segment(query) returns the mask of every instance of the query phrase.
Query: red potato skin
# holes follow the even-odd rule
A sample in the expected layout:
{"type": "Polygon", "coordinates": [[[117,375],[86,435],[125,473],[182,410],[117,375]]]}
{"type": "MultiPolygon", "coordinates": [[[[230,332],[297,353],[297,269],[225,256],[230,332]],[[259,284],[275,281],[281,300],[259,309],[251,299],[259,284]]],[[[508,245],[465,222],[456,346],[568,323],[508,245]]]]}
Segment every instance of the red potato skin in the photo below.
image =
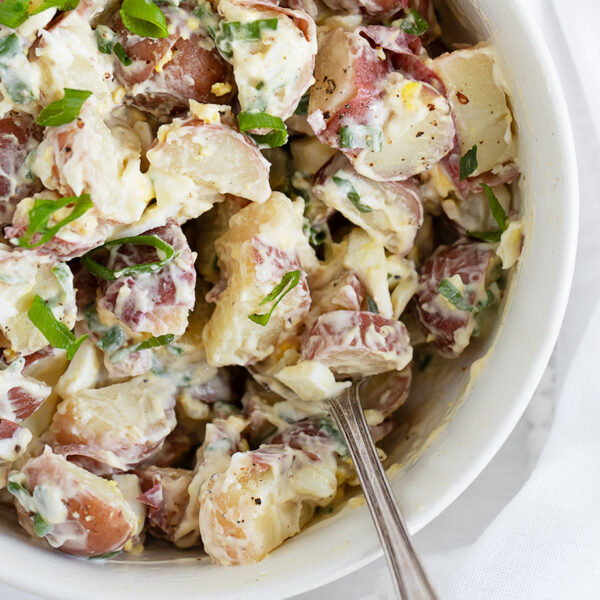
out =
{"type": "MultiPolygon", "coordinates": [[[[91,489],[82,486],[80,491],[76,496],[66,500],[69,521],[80,526],[83,535],[87,534],[85,547],[81,548],[69,539],[57,549],[78,556],[95,556],[121,549],[131,536],[133,532],[132,524],[126,520],[124,513],[116,507],[109,505],[96,496],[91,489]]],[[[38,485],[42,483],[52,483],[60,487],[70,475],[66,474],[62,461],[53,454],[44,452],[41,456],[29,460],[22,469],[27,479],[27,488],[31,491],[38,485]]],[[[17,501],[16,505],[19,521],[26,530],[33,534],[33,520],[17,501]]]]}
{"type": "Polygon", "coordinates": [[[320,361],[331,368],[334,373],[341,375],[351,375],[355,373],[372,374],[403,368],[410,360],[412,356],[408,334],[405,327],[402,323],[371,312],[347,311],[333,311],[319,316],[303,335],[301,349],[302,359],[320,361]],[[378,336],[385,337],[384,342],[369,335],[369,331],[375,331],[378,336]],[[380,353],[391,353],[396,359],[380,357],[380,353]]]}
{"type": "Polygon", "coordinates": [[[205,34],[191,32],[187,40],[180,36],[182,32],[178,29],[166,38],[155,39],[149,38],[140,38],[131,34],[124,26],[118,10],[112,19],[112,27],[118,35],[125,50],[135,64],[125,67],[119,60],[115,60],[115,76],[129,92],[135,84],[148,82],[148,91],[136,94],[131,102],[139,108],[170,114],[185,111],[188,107],[189,98],[201,103],[229,103],[233,92],[217,97],[211,90],[212,85],[219,82],[234,84],[232,67],[219,54],[215,49],[209,51],[200,47],[199,43],[205,34]],[[172,51],[172,58],[157,71],[156,69],[168,51],[172,51]]]}
{"type": "MultiPolygon", "coordinates": [[[[174,260],[155,273],[136,276],[124,276],[112,281],[101,280],[100,285],[100,295],[97,302],[98,307],[112,312],[122,322],[134,331],[151,333],[156,336],[170,333],[183,334],[187,325],[187,313],[193,309],[194,290],[196,279],[196,273],[194,267],[194,257],[180,228],[174,221],[169,221],[167,225],[145,232],[144,235],[153,235],[170,244],[179,254],[176,265],[174,260]],[[149,297],[153,300],[154,308],[151,313],[139,311],[137,299],[149,297]],[[131,291],[128,299],[117,307],[117,297],[122,287],[128,287],[131,291]],[[178,326],[184,322],[183,330],[177,332],[169,323],[174,320],[178,320],[178,326]],[[181,291],[177,285],[187,288],[189,298],[180,299],[181,291]]],[[[136,245],[126,245],[120,247],[111,268],[117,270],[130,265],[147,263],[157,261],[157,252],[153,247],[136,245]]]]}
{"type": "Polygon", "coordinates": [[[0,223],[10,223],[17,203],[22,199],[42,189],[39,181],[19,181],[13,190],[9,177],[16,176],[28,153],[42,140],[42,128],[38,126],[30,115],[12,113],[0,119],[0,223]]]}
{"type": "MultiPolygon", "coordinates": [[[[417,313],[420,322],[425,332],[433,337],[432,343],[441,355],[450,358],[456,357],[456,353],[452,350],[455,342],[455,332],[466,326],[469,320],[471,313],[454,308],[453,310],[431,312],[424,309],[424,305],[429,305],[439,295],[438,286],[443,279],[459,275],[464,285],[476,283],[485,290],[486,280],[486,274],[494,257],[494,253],[488,244],[464,242],[460,241],[448,247],[442,246],[424,263],[420,275],[419,290],[416,297],[417,313]]],[[[477,295],[473,291],[464,298],[472,303],[477,295]]]]}

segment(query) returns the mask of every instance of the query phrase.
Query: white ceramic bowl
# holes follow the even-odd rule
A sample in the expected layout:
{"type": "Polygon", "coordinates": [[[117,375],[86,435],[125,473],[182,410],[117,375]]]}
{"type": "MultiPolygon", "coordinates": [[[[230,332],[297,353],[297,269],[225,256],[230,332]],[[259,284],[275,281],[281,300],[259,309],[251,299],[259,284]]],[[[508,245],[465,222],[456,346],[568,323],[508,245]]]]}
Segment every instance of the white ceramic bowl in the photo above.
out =
{"type": "MultiPolygon", "coordinates": [[[[520,141],[523,176],[521,191],[528,232],[521,263],[512,281],[500,324],[486,342],[472,350],[469,360],[488,352],[476,378],[469,382],[469,372],[463,373],[458,362],[433,387],[431,381],[417,382],[415,400],[401,413],[405,426],[393,442],[392,460],[404,465],[391,477],[394,490],[412,532],[416,532],[439,514],[474,480],[504,442],[522,414],[542,374],[556,340],[567,301],[574,262],[577,232],[577,175],[567,110],[555,70],[543,39],[525,17],[519,0],[447,0],[472,39],[490,40],[496,48],[510,88],[520,141]]],[[[156,550],[141,557],[107,562],[75,559],[33,544],[14,523],[14,516],[3,515],[0,524],[0,580],[29,591],[58,600],[131,600],[185,599],[204,600],[284,598],[320,586],[368,563],[381,554],[366,506],[355,508],[348,506],[309,527],[258,565],[225,568],[215,567],[189,553],[156,550]]]]}

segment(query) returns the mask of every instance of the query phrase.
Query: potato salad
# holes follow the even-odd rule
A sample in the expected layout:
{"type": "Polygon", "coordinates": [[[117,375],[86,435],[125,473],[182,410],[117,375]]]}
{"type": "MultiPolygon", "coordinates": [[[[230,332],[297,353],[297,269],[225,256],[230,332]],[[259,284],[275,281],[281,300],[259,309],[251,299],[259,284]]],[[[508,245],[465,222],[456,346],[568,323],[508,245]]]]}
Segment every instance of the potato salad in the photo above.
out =
{"type": "Polygon", "coordinates": [[[94,559],[141,552],[157,539],[180,548],[194,548],[222,566],[259,561],[339,500],[357,480],[348,452],[324,405],[325,399],[344,392],[353,378],[368,378],[361,394],[373,440],[380,443],[401,421],[399,410],[410,394],[414,366],[423,372],[433,352],[451,362],[485,331],[484,322],[505,294],[509,270],[517,263],[525,235],[514,188],[519,176],[515,130],[506,86],[492,47],[447,38],[430,0],[3,0],[0,4],[0,503],[34,540],[58,551],[94,559]]]}

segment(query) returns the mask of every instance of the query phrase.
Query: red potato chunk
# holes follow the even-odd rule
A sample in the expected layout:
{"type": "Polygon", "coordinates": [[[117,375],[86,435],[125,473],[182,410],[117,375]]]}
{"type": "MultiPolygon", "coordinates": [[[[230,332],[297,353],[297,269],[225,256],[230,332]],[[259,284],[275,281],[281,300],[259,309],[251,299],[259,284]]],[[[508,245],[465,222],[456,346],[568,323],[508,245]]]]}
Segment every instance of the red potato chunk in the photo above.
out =
{"type": "Polygon", "coordinates": [[[316,506],[325,506],[331,502],[338,488],[337,474],[338,470],[337,456],[334,452],[325,453],[316,460],[303,451],[276,445],[264,446],[257,450],[234,454],[226,471],[214,474],[200,490],[200,530],[205,549],[214,561],[223,565],[242,564],[260,561],[286,539],[296,534],[311,517],[316,506]]]}
{"type": "Polygon", "coordinates": [[[227,22],[240,22],[245,23],[263,19],[277,19],[276,29],[263,29],[260,40],[250,42],[234,38],[231,42],[232,61],[238,92],[238,100],[242,111],[265,112],[285,120],[292,115],[303,95],[311,85],[317,49],[317,28],[312,18],[303,10],[292,10],[279,6],[277,2],[256,0],[224,0],[218,3],[218,10],[227,22]]]}
{"type": "Polygon", "coordinates": [[[22,427],[14,422],[0,417],[0,490],[6,486],[8,474],[12,464],[21,456],[25,453],[32,438],[32,434],[26,427],[22,427]]]}
{"type": "Polygon", "coordinates": [[[185,469],[163,468],[152,466],[135,471],[141,479],[143,494],[137,499],[147,505],[148,509],[147,521],[150,532],[156,537],[174,542],[178,527],[183,517],[190,499],[188,492],[188,487],[192,479],[192,472],[185,469]]]}
{"type": "Polygon", "coordinates": [[[478,325],[476,317],[480,309],[489,303],[487,288],[500,274],[499,261],[489,244],[479,243],[471,243],[460,240],[451,246],[442,246],[428,259],[421,269],[417,302],[417,311],[420,322],[430,341],[442,356],[453,358],[459,356],[465,349],[478,325]],[[444,280],[448,280],[473,309],[465,311],[452,303],[439,292],[439,285],[444,280]]]}
{"type": "Polygon", "coordinates": [[[203,336],[208,363],[214,366],[238,364],[243,366],[266,358],[280,342],[296,332],[309,309],[311,301],[304,267],[309,259],[314,256],[302,231],[301,219],[290,200],[281,194],[275,192],[265,204],[250,204],[231,218],[229,231],[217,240],[216,249],[222,278],[207,295],[207,301],[216,302],[216,307],[203,332],[203,336]],[[287,292],[275,307],[274,300],[260,304],[283,280],[285,275],[300,270],[296,285],[287,292]],[[249,315],[269,313],[271,307],[273,311],[267,322],[262,325],[250,319],[249,315]]]}
{"type": "Polygon", "coordinates": [[[17,204],[20,200],[38,191],[41,186],[38,180],[29,174],[29,170],[25,163],[26,156],[38,145],[42,138],[42,128],[38,126],[30,115],[25,114],[10,113],[0,120],[0,223],[10,223],[17,204]]]}
{"type": "Polygon", "coordinates": [[[336,375],[348,377],[364,376],[403,368],[412,360],[412,349],[406,328],[402,323],[371,312],[345,311],[334,311],[322,315],[303,333],[302,346],[302,359],[319,361],[329,367],[336,375]]]}
{"type": "Polygon", "coordinates": [[[125,471],[147,459],[161,447],[166,437],[175,427],[175,386],[169,379],[159,376],[149,375],[132,379],[125,383],[116,384],[98,389],[90,389],[76,392],[59,404],[49,430],[49,438],[56,452],[67,456],[73,461],[98,474],[105,474],[117,471],[125,471]]]}
{"type": "Polygon", "coordinates": [[[423,61],[427,56],[418,38],[405,33],[401,29],[380,26],[358,27],[352,33],[339,28],[325,34],[316,63],[315,76],[316,82],[311,91],[308,121],[317,136],[325,143],[344,152],[360,174],[377,181],[401,181],[427,170],[452,150],[455,139],[455,129],[449,104],[440,91],[444,89],[437,76],[423,61]]]}
{"type": "Polygon", "coordinates": [[[333,10],[340,11],[345,11],[351,13],[364,13],[368,15],[382,18],[391,16],[408,6],[408,0],[326,0],[325,4],[333,10]]]}
{"type": "Polygon", "coordinates": [[[265,202],[270,196],[269,177],[269,164],[253,141],[233,128],[230,114],[226,113],[222,120],[215,107],[203,105],[204,111],[196,111],[201,116],[184,119],[174,119],[171,123],[161,126],[158,131],[157,139],[147,154],[150,165],[148,173],[152,180],[156,194],[156,205],[148,208],[141,222],[147,222],[154,226],[164,223],[167,218],[173,218],[180,224],[197,217],[210,210],[215,203],[224,200],[227,193],[256,202],[265,202]]]}
{"type": "Polygon", "coordinates": [[[325,166],[316,177],[313,192],[324,204],[340,212],[349,220],[363,229],[373,238],[381,242],[391,252],[400,256],[408,254],[414,245],[416,235],[423,222],[423,212],[420,189],[414,178],[404,181],[376,182],[357,173],[344,156],[340,154],[325,166]],[[358,202],[350,200],[351,189],[358,194],[358,202]]]}
{"type": "Polygon", "coordinates": [[[14,493],[19,522],[32,536],[36,535],[34,529],[34,518],[41,518],[49,525],[49,530],[43,537],[47,543],[61,551],[79,556],[94,556],[120,550],[132,536],[135,530],[137,518],[114,482],[107,481],[54,454],[47,445],[42,455],[28,460],[20,471],[11,474],[9,481],[23,486],[14,493]]]}
{"type": "Polygon", "coordinates": [[[36,411],[51,393],[51,388],[41,381],[21,374],[21,367],[26,362],[22,360],[14,363],[7,368],[0,372],[0,418],[9,420],[15,423],[20,423],[36,411]]]}
{"type": "MultiPolygon", "coordinates": [[[[188,324],[188,313],[194,308],[196,275],[194,267],[195,256],[189,248],[187,241],[180,227],[173,221],[169,221],[167,225],[145,232],[144,235],[155,236],[171,245],[176,253],[176,257],[157,272],[122,276],[113,281],[101,281],[97,307],[102,321],[104,312],[108,312],[132,330],[136,332],[147,333],[157,336],[169,333],[179,335],[184,333],[188,324]]],[[[130,244],[118,247],[110,256],[107,266],[115,271],[133,265],[154,262],[160,259],[157,251],[154,247],[130,244]]]]}
{"type": "Polygon", "coordinates": [[[0,489],[6,485],[6,477],[13,462],[18,458],[23,455],[32,439],[32,432],[27,428],[19,425],[36,411],[48,397],[51,392],[51,387],[34,378],[23,375],[21,371],[25,364],[25,359],[19,359],[0,372],[0,489]]]}
{"type": "Polygon", "coordinates": [[[232,96],[233,72],[231,67],[218,53],[210,37],[202,29],[190,30],[188,23],[195,20],[185,7],[166,7],[162,7],[173,32],[166,38],[143,38],[133,34],[125,28],[118,10],[113,17],[112,25],[123,47],[133,62],[130,66],[124,66],[119,60],[115,60],[115,75],[133,98],[133,104],[139,108],[163,114],[186,111],[190,98],[201,103],[228,103],[232,96]],[[222,84],[221,89],[230,91],[216,94],[211,89],[214,84],[222,84]]]}

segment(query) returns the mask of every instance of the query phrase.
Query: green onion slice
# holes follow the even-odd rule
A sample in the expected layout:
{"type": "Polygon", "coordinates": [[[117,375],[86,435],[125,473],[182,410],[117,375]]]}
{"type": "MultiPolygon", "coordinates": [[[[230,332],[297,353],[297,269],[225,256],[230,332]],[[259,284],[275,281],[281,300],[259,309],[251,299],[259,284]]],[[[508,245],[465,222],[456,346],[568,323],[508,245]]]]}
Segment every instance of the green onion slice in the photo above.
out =
{"type": "Polygon", "coordinates": [[[33,15],[40,13],[50,8],[56,8],[61,11],[70,11],[75,9],[79,4],[80,0],[44,0],[30,13],[33,15]]]}
{"type": "Polygon", "coordinates": [[[86,334],[76,339],[72,331],[67,328],[64,324],[57,320],[48,305],[41,296],[35,295],[32,305],[28,312],[29,319],[37,327],[47,340],[52,347],[66,350],[67,359],[71,360],[83,342],[89,336],[86,334]]]}
{"type": "Polygon", "coordinates": [[[502,233],[501,231],[486,232],[466,231],[469,236],[486,242],[495,243],[500,241],[502,233]]]}
{"type": "Polygon", "coordinates": [[[119,59],[121,63],[125,66],[130,66],[133,62],[123,47],[120,42],[117,42],[113,48],[114,53],[119,59]]]}
{"type": "Polygon", "coordinates": [[[99,51],[103,54],[111,54],[115,41],[116,35],[112,29],[105,25],[98,25],[95,30],[95,34],[97,46],[99,51]]]}
{"type": "Polygon", "coordinates": [[[491,213],[499,227],[499,231],[489,232],[477,232],[467,231],[467,234],[472,237],[488,242],[499,242],[502,234],[505,230],[506,232],[508,216],[500,203],[491,187],[483,183],[481,185],[487,196],[491,213]]]}
{"type": "Polygon", "coordinates": [[[484,190],[487,196],[491,212],[502,233],[506,230],[508,217],[507,215],[492,189],[489,185],[482,183],[481,186],[484,190]]]}
{"type": "Polygon", "coordinates": [[[401,19],[399,25],[404,32],[415,36],[422,36],[429,28],[429,24],[425,19],[418,11],[411,9],[405,18],[401,19]]]}
{"type": "Polygon", "coordinates": [[[7,484],[7,488],[8,492],[17,497],[19,494],[23,494],[29,497],[31,495],[29,491],[20,483],[16,481],[9,480],[7,484]]]}
{"type": "Polygon", "coordinates": [[[252,321],[262,326],[266,326],[274,310],[281,301],[291,290],[297,286],[300,280],[301,274],[301,270],[296,270],[285,273],[279,284],[277,284],[269,294],[263,298],[259,304],[260,307],[269,302],[275,301],[268,313],[264,314],[251,314],[248,318],[252,321]]]}
{"type": "Polygon", "coordinates": [[[253,139],[259,144],[271,148],[282,146],[287,142],[288,134],[284,123],[281,118],[262,112],[240,112],[237,117],[239,128],[242,133],[256,129],[271,129],[271,132],[263,135],[255,134],[250,134],[253,139]]]}
{"type": "Polygon", "coordinates": [[[340,139],[340,145],[343,148],[358,149],[370,149],[377,152],[381,152],[383,145],[383,133],[381,127],[364,125],[352,125],[348,126],[341,126],[339,131],[340,139]]]}
{"type": "Polygon", "coordinates": [[[33,517],[33,527],[35,534],[39,537],[43,537],[50,533],[53,529],[53,525],[47,522],[39,513],[35,513],[33,517]]]}
{"type": "Polygon", "coordinates": [[[36,99],[36,95],[31,88],[27,73],[22,73],[18,66],[11,59],[19,55],[26,61],[25,53],[17,34],[13,34],[0,38],[0,78],[6,89],[7,94],[14,103],[19,104],[30,102],[36,99]]]}
{"type": "Polygon", "coordinates": [[[126,358],[126,357],[135,352],[167,345],[173,342],[176,336],[172,334],[166,334],[156,337],[153,336],[142,342],[121,349],[113,353],[110,357],[110,363],[117,364],[126,358]]]}
{"type": "Polygon", "coordinates": [[[360,198],[360,194],[356,190],[351,182],[347,179],[336,176],[333,176],[332,179],[336,185],[346,192],[347,197],[359,212],[364,213],[368,213],[372,212],[372,208],[361,203],[360,198]]]}
{"type": "Polygon", "coordinates": [[[0,24],[15,29],[25,22],[28,17],[29,0],[5,0],[0,3],[0,24]]]}
{"type": "Polygon", "coordinates": [[[120,13],[124,26],[130,31],[135,34],[143,37],[158,38],[164,38],[169,36],[166,19],[159,7],[150,0],[124,0],[120,9],[120,13]]]}
{"type": "Polygon", "coordinates": [[[366,301],[367,299],[367,311],[372,313],[379,314],[379,311],[378,306],[374,299],[369,295],[367,293],[366,301]]]}
{"type": "Polygon", "coordinates": [[[261,19],[249,22],[221,22],[221,28],[224,38],[230,41],[253,41],[262,39],[263,30],[276,30],[278,25],[278,18],[272,18],[270,19],[261,19]]]}
{"type": "Polygon", "coordinates": [[[438,290],[445,299],[460,310],[468,312],[475,312],[475,307],[464,298],[456,287],[452,284],[451,280],[444,278],[438,286],[438,290]]]}
{"type": "Polygon", "coordinates": [[[305,94],[300,100],[297,106],[294,114],[297,115],[306,117],[308,114],[308,107],[310,98],[310,94],[305,94]]]}
{"type": "Polygon", "coordinates": [[[100,559],[109,559],[113,558],[122,552],[119,550],[115,550],[117,551],[114,551],[103,554],[88,557],[89,560],[100,559]]]}
{"type": "Polygon", "coordinates": [[[81,108],[83,104],[92,93],[91,91],[71,89],[72,88],[64,88],[64,97],[51,103],[42,110],[36,120],[37,123],[42,126],[58,126],[69,123],[78,117],[81,108]]]}
{"type": "Polygon", "coordinates": [[[95,343],[99,348],[110,354],[118,350],[125,344],[127,337],[124,331],[121,327],[115,325],[106,331],[100,339],[95,343]]]}
{"type": "Polygon", "coordinates": [[[34,200],[34,206],[29,212],[29,221],[26,232],[19,240],[19,246],[27,248],[33,248],[47,243],[64,226],[80,217],[86,212],[93,207],[93,203],[89,194],[85,194],[80,196],[71,196],[56,200],[38,198],[34,200]],[[73,203],[73,208],[70,214],[51,227],[48,227],[48,223],[51,216],[57,211],[73,203]],[[38,234],[42,236],[34,243],[31,242],[32,238],[38,234]]]}
{"type": "Polygon", "coordinates": [[[460,172],[459,181],[463,181],[469,177],[473,173],[477,170],[478,166],[477,153],[477,145],[474,145],[470,150],[466,152],[464,156],[461,157],[460,162],[460,172]]]}
{"type": "Polygon", "coordinates": [[[82,257],[82,263],[85,268],[97,277],[107,280],[115,280],[121,277],[145,273],[153,273],[158,271],[175,258],[177,254],[171,245],[156,236],[150,235],[141,235],[117,239],[107,242],[91,251],[82,257]],[[163,254],[165,257],[155,262],[132,265],[119,270],[114,270],[99,264],[92,257],[93,252],[101,248],[105,247],[125,245],[126,244],[153,246],[158,252],[163,254]]]}
{"type": "Polygon", "coordinates": [[[199,19],[202,26],[207,32],[211,38],[215,39],[219,31],[219,19],[216,12],[214,11],[212,6],[208,0],[200,0],[192,12],[193,16],[199,19]]]}

